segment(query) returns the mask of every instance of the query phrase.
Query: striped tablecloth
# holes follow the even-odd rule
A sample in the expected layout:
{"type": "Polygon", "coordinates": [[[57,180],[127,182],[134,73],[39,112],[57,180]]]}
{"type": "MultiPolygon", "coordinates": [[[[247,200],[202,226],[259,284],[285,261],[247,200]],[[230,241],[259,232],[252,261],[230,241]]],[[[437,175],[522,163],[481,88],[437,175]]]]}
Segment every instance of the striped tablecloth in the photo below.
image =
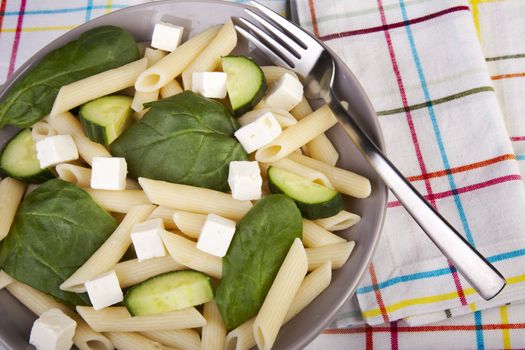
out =
{"type": "MultiPolygon", "coordinates": [[[[411,168],[410,162],[403,163],[403,154],[389,153],[422,192],[433,202],[448,196],[451,200],[449,211],[457,210],[458,201],[465,200],[463,194],[505,183],[521,183],[519,171],[513,168],[517,163],[525,171],[525,33],[525,0],[471,0],[470,4],[449,0],[297,0],[300,23],[337,49],[365,85],[378,112],[383,129],[390,130],[394,125],[387,116],[405,115],[407,127],[419,135],[416,151],[410,154],[429,168],[411,168]],[[427,157],[430,152],[440,152],[435,140],[446,136],[446,130],[436,133],[436,129],[421,130],[422,124],[418,124],[418,113],[442,113],[450,101],[476,99],[482,93],[492,93],[495,89],[498,100],[488,101],[487,108],[495,108],[505,121],[510,142],[504,142],[500,153],[493,157],[463,164],[455,158],[449,160],[451,164],[434,165],[427,157]],[[482,84],[474,86],[464,79],[451,79],[452,84],[458,84],[458,93],[429,96],[441,82],[426,75],[428,71],[418,68],[428,60],[427,52],[446,60],[461,51],[461,45],[471,45],[477,33],[487,62],[474,61],[464,65],[467,76],[482,84]],[[456,41],[449,52],[431,51],[441,43],[414,50],[420,25],[429,27],[461,12],[463,24],[470,21],[466,28],[452,28],[464,42],[456,41]],[[468,178],[477,172],[492,170],[496,173],[488,182],[450,187],[450,173],[468,178]],[[390,61],[384,63],[385,84],[376,88],[368,85],[376,72],[365,65],[377,66],[381,57],[389,57],[390,61]],[[364,62],[350,51],[357,48],[371,52],[370,58],[364,62]],[[382,35],[383,45],[375,46],[374,35],[382,35]],[[396,95],[389,90],[390,76],[397,90],[396,95]],[[411,61],[412,72],[403,65],[405,60],[411,61]]],[[[525,306],[517,303],[485,309],[489,306],[474,302],[469,288],[451,266],[442,275],[451,276],[458,287],[452,299],[456,302],[443,308],[428,309],[429,295],[399,301],[407,312],[398,312],[382,301],[380,290],[386,286],[427,277],[429,273],[439,275],[441,270],[424,271],[420,274],[402,274],[390,278],[379,275],[381,267],[374,264],[360,287],[362,297],[359,301],[353,300],[342,310],[337,322],[316,339],[308,348],[315,349],[404,348],[468,349],[525,348],[525,306]],[[364,325],[363,315],[374,326],[364,325]]],[[[75,26],[111,11],[147,1],[142,0],[0,0],[0,83],[4,82],[22,63],[47,43],[75,26]]],[[[518,244],[516,249],[508,251],[507,255],[499,251],[491,256],[497,262],[525,255],[525,250],[518,244]]],[[[386,230],[413,225],[408,217],[402,215],[386,224],[386,230]]],[[[261,1],[282,13],[285,7],[284,0],[261,1]]],[[[483,149],[483,143],[502,142],[480,134],[479,148],[483,149]]],[[[453,225],[465,228],[465,221],[460,216],[453,225]]],[[[525,272],[521,259],[512,269],[525,272]]],[[[446,23],[436,30],[436,40],[440,40],[439,30],[447,30],[446,23]]],[[[475,59],[476,53],[468,51],[465,60],[475,59]]],[[[514,285],[523,282],[525,278],[515,275],[514,285]]],[[[391,197],[391,211],[400,205],[391,197]]],[[[516,200],[514,193],[508,193],[509,203],[516,200]]],[[[451,157],[469,156],[453,153],[451,157]]],[[[522,226],[517,218],[512,224],[522,226]]],[[[522,298],[518,294],[510,299],[516,300],[522,298]]],[[[480,132],[489,132],[480,127],[480,132]]]]}

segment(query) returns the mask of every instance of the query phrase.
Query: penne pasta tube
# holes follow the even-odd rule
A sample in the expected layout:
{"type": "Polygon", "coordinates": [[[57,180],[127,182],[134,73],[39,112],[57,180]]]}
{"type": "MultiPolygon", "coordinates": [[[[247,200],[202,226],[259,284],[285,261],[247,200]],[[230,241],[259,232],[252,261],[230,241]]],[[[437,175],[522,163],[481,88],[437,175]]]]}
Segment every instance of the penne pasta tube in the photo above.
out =
{"type": "Polygon", "coordinates": [[[308,265],[306,253],[300,239],[295,239],[275,279],[272,284],[255,320],[253,327],[253,332],[257,345],[260,350],[267,350],[271,349],[296,294],[308,270],[308,265]]]}
{"type": "Polygon", "coordinates": [[[297,120],[287,111],[285,110],[272,107],[265,107],[253,110],[248,112],[244,114],[239,118],[237,120],[241,126],[243,126],[252,122],[253,122],[263,115],[267,113],[272,113],[282,128],[286,128],[296,124],[297,120]]]}
{"type": "MultiPolygon", "coordinates": [[[[156,90],[152,92],[142,92],[138,91],[136,92],[132,101],[131,108],[136,112],[141,112],[145,110],[144,105],[146,103],[156,101],[159,99],[159,90],[156,90]]],[[[140,114],[140,119],[143,115],[144,114],[140,114]]]]}
{"type": "Polygon", "coordinates": [[[198,238],[201,230],[206,220],[207,215],[188,212],[182,211],[175,211],[173,215],[173,220],[178,229],[187,236],[194,238],[198,238]]]}
{"type": "Polygon", "coordinates": [[[168,349],[161,344],[142,335],[136,333],[128,332],[110,332],[105,334],[117,349],[130,350],[146,350],[144,349],[153,350],[159,350],[168,349]]]}
{"type": "Polygon", "coordinates": [[[275,162],[289,155],[336,124],[337,120],[335,116],[327,105],[325,105],[303,119],[296,124],[286,129],[274,140],[256,151],[255,157],[257,161],[268,163],[275,162]]]}
{"type": "Polygon", "coordinates": [[[168,83],[160,89],[160,95],[162,99],[167,98],[175,95],[179,93],[184,91],[179,83],[176,79],[174,79],[168,83]]]}
{"type": "Polygon", "coordinates": [[[365,177],[344,169],[331,166],[325,163],[306,156],[295,154],[290,154],[289,159],[306,166],[320,171],[326,175],[336,190],[342,193],[358,198],[365,198],[369,196],[371,192],[371,185],[369,180],[365,177]]]}
{"type": "Polygon", "coordinates": [[[39,316],[46,311],[53,308],[59,309],[76,321],[77,325],[73,341],[76,346],[81,350],[113,350],[114,348],[111,342],[103,335],[93,330],[73,311],[64,305],[56,301],[49,296],[29,286],[19,282],[14,282],[7,286],[7,290],[17,299],[35,314],[39,316]]]}
{"type": "Polygon", "coordinates": [[[133,227],[135,224],[143,222],[155,208],[152,204],[132,207],[115,231],[111,235],[85,263],[67,279],[60,285],[60,289],[75,292],[85,292],[84,283],[101,274],[112,269],[124,255],[126,251],[131,244],[131,239],[130,235],[133,227]]]}
{"type": "Polygon", "coordinates": [[[304,245],[309,248],[313,248],[333,244],[338,243],[342,243],[346,242],[346,240],[326,230],[314,222],[303,218],[303,235],[302,240],[304,245]]]}
{"type": "MultiPolygon", "coordinates": [[[[302,282],[286,315],[283,323],[285,324],[298,314],[316,298],[323,291],[329,286],[332,275],[332,270],[330,262],[327,262],[307,275],[302,282]]],[[[226,341],[226,350],[248,350],[256,345],[253,330],[253,325],[255,321],[255,316],[227,334],[226,341]]]]}
{"type": "Polygon", "coordinates": [[[213,277],[218,278],[222,278],[222,259],[218,257],[211,255],[201,251],[196,248],[196,243],[181,236],[167,231],[162,231],[161,237],[166,248],[173,259],[178,263],[195,270],[203,272],[213,277]]]}
{"type": "Polygon", "coordinates": [[[55,129],[45,121],[40,121],[36,123],[31,127],[31,134],[34,141],[36,142],[48,137],[52,136],[57,135],[57,133],[55,129]]]}
{"type": "Polygon", "coordinates": [[[59,178],[63,180],[74,184],[80,187],[89,187],[91,180],[91,169],[67,163],[58,164],[55,169],[57,173],[59,178]]]}
{"type": "Polygon", "coordinates": [[[344,210],[333,216],[325,218],[314,220],[317,224],[329,231],[335,231],[344,230],[351,227],[359,222],[361,218],[359,215],[345,211],[344,210]]]}
{"type": "Polygon", "coordinates": [[[193,307],[186,308],[181,310],[168,312],[163,314],[143,316],[131,316],[125,307],[108,307],[97,311],[88,306],[77,306],[76,310],[91,328],[97,331],[104,332],[142,332],[181,329],[201,327],[206,324],[205,318],[193,307]]]}
{"type": "Polygon", "coordinates": [[[292,75],[297,78],[298,78],[296,73],[292,70],[288,69],[278,66],[260,66],[261,70],[262,70],[266,80],[267,84],[270,85],[281,78],[283,74],[288,73],[292,75]]]}
{"type": "Polygon", "coordinates": [[[2,241],[8,234],[15,216],[18,207],[23,198],[26,188],[25,184],[9,177],[7,177],[0,181],[0,241],[2,241]]]}
{"type": "Polygon", "coordinates": [[[60,134],[68,134],[72,136],[78,149],[80,155],[87,163],[91,165],[93,157],[111,157],[111,155],[104,146],[91,140],[85,135],[78,119],[73,116],[70,112],[65,112],[49,119],[49,124],[60,134]]]}
{"type": "Polygon", "coordinates": [[[266,173],[270,165],[289,171],[307,179],[313,182],[324,186],[332,189],[334,188],[327,176],[323,173],[315,169],[310,168],[304,165],[287,158],[282,159],[270,164],[266,163],[259,163],[260,169],[266,173]]]}
{"type": "Polygon", "coordinates": [[[187,268],[186,266],[179,264],[173,260],[172,256],[167,256],[163,257],[150,259],[138,263],[138,259],[133,259],[118,263],[113,268],[118,278],[119,282],[121,288],[126,288],[137,284],[155,276],[172,271],[183,270],[187,268]]]}
{"type": "Polygon", "coordinates": [[[50,115],[50,120],[58,115],[97,98],[111,94],[124,89],[133,85],[138,77],[147,67],[147,59],[143,58],[119,67],[96,74],[61,87],[55,100],[50,115]]]}
{"type": "Polygon", "coordinates": [[[140,74],[135,83],[135,90],[143,92],[151,92],[160,89],[178,76],[199,54],[216,36],[221,27],[217,26],[208,29],[190,39],[184,43],[162,59],[140,74]]]}
{"type": "Polygon", "coordinates": [[[181,329],[179,330],[159,331],[141,332],[142,335],[146,337],[168,346],[181,349],[188,350],[199,350],[201,345],[201,340],[198,332],[192,329],[181,329]]]}
{"type": "Polygon", "coordinates": [[[7,286],[15,281],[14,279],[13,279],[7,274],[2,270],[0,270],[0,290],[5,288],[7,286]]]}
{"type": "Polygon", "coordinates": [[[214,301],[210,301],[204,305],[204,316],[206,320],[206,325],[202,329],[202,337],[201,350],[224,350],[224,348],[227,330],[220,313],[214,301]]]}
{"type": "Polygon", "coordinates": [[[151,47],[146,47],[144,53],[144,57],[147,59],[148,63],[147,61],[148,68],[153,65],[155,64],[163,58],[169,53],[167,52],[159,49],[149,48],[151,47]]]}
{"type": "Polygon", "coordinates": [[[220,65],[221,56],[227,55],[234,49],[237,44],[237,35],[232,20],[228,19],[218,32],[216,36],[202,51],[182,73],[183,86],[185,90],[190,90],[192,87],[192,76],[193,72],[208,72],[215,71],[220,65]]]}
{"type": "Polygon", "coordinates": [[[208,189],[185,185],[171,183],[143,178],[139,178],[139,183],[143,189],[148,199],[155,204],[170,207],[175,209],[193,212],[203,214],[213,213],[234,220],[239,220],[251,209],[252,205],[250,201],[241,201],[233,199],[230,194],[208,189]]]}
{"type": "Polygon", "coordinates": [[[173,220],[173,214],[174,214],[176,210],[175,209],[164,206],[158,206],[150,215],[147,220],[151,220],[159,218],[163,220],[164,226],[167,229],[176,229],[177,227],[174,221],[173,220]]]}
{"type": "Polygon", "coordinates": [[[111,212],[126,213],[136,206],[151,204],[142,190],[126,190],[122,191],[102,190],[98,190],[86,188],[85,190],[93,199],[100,206],[106,210],[111,212]]]}
{"type": "Polygon", "coordinates": [[[307,248],[306,252],[308,259],[308,270],[311,271],[318,268],[326,262],[330,261],[333,269],[337,269],[344,265],[350,256],[351,253],[355,246],[355,242],[351,241],[347,241],[349,242],[338,243],[312,248],[307,248]]]}

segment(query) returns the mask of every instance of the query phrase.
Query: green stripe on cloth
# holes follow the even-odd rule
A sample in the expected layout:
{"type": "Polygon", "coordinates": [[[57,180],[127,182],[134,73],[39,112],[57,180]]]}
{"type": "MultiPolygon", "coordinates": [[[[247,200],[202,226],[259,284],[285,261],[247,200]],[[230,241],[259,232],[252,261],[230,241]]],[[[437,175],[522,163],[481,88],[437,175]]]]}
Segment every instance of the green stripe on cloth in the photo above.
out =
{"type": "Polygon", "coordinates": [[[511,55],[508,55],[492,57],[487,57],[486,60],[487,62],[503,60],[514,59],[525,58],[525,54],[515,54],[511,55]]]}

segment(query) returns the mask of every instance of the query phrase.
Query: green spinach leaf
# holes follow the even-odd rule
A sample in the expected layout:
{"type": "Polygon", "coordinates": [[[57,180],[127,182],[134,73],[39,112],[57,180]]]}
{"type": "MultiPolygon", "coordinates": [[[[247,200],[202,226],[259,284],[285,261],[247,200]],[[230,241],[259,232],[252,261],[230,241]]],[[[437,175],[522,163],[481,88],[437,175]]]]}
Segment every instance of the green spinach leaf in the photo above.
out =
{"type": "Polygon", "coordinates": [[[229,331],[257,314],[295,238],[302,238],[302,222],[300,212],[293,200],[283,194],[275,194],[267,197],[258,202],[243,218],[240,222],[227,254],[223,259],[223,277],[216,291],[216,304],[229,331]]]}
{"type": "Polygon", "coordinates": [[[133,37],[121,28],[110,26],[103,26],[88,31],[82,34],[79,39],[71,42],[49,53],[32,69],[13,86],[0,104],[0,127],[10,124],[19,127],[28,127],[49,113],[60,88],[62,86],[95,74],[126,64],[139,58],[139,53],[137,45],[133,37]]]}
{"type": "Polygon", "coordinates": [[[169,98],[148,104],[151,108],[139,122],[128,129],[112,143],[111,150],[112,155],[126,158],[130,177],[143,177],[224,191],[229,189],[227,179],[230,161],[247,159],[246,153],[233,134],[238,127],[238,123],[221,103],[200,96],[190,91],[186,91],[169,98]]]}
{"type": "Polygon", "coordinates": [[[89,305],[88,295],[65,292],[59,289],[59,285],[82,265],[102,244],[117,227],[115,220],[105,211],[96,204],[86,192],[72,184],[58,179],[53,179],[43,184],[27,196],[19,207],[9,234],[0,245],[0,265],[5,272],[14,278],[46,293],[68,304],[79,305],[89,305]]]}

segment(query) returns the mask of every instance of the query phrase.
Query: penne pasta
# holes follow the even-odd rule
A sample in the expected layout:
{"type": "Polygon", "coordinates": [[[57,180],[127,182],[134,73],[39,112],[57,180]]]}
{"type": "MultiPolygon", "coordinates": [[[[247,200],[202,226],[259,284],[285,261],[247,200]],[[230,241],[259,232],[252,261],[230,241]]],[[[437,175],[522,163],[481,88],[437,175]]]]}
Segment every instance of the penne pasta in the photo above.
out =
{"type": "Polygon", "coordinates": [[[90,186],[91,178],[91,169],[67,163],[58,164],[55,169],[57,173],[59,178],[65,181],[70,182],[80,187],[84,187],[85,188],[90,186]]]}
{"type": "Polygon", "coordinates": [[[144,349],[152,350],[159,349],[157,350],[169,349],[161,344],[142,335],[136,333],[128,332],[110,332],[105,334],[117,349],[128,350],[146,350],[144,349]]]}
{"type": "Polygon", "coordinates": [[[2,241],[8,234],[15,216],[18,207],[23,198],[26,186],[23,182],[7,177],[0,181],[0,241],[2,241]]]}
{"type": "Polygon", "coordinates": [[[185,350],[199,350],[201,345],[201,340],[198,332],[192,329],[182,329],[178,330],[160,331],[141,332],[142,335],[146,337],[168,346],[185,350]]]}
{"type": "Polygon", "coordinates": [[[245,322],[236,328],[232,330],[227,334],[225,342],[225,350],[248,350],[256,346],[256,342],[254,336],[253,329],[253,325],[255,321],[255,316],[253,318],[245,322]]]}
{"type": "Polygon", "coordinates": [[[168,272],[186,269],[186,266],[179,264],[173,260],[172,256],[164,256],[166,257],[154,258],[140,262],[136,259],[129,260],[116,264],[113,269],[114,269],[119,281],[120,287],[125,288],[135,285],[152,277],[168,272]]]}
{"type": "Polygon", "coordinates": [[[206,320],[206,325],[202,329],[202,337],[201,350],[224,350],[224,348],[227,330],[219,311],[214,301],[210,301],[204,305],[204,316],[206,320]]]}
{"type": "Polygon", "coordinates": [[[164,231],[160,234],[166,248],[173,259],[178,263],[187,266],[192,269],[203,272],[213,277],[218,278],[222,278],[222,259],[218,257],[211,255],[201,251],[196,248],[196,243],[176,234],[166,231],[164,231]]]}
{"type": "Polygon", "coordinates": [[[314,220],[317,224],[329,231],[336,231],[348,229],[359,222],[361,218],[359,215],[345,211],[344,210],[333,216],[325,218],[314,220]]]}
{"type": "Polygon", "coordinates": [[[344,169],[335,167],[314,159],[302,155],[292,154],[288,158],[292,160],[309,167],[320,171],[326,175],[336,190],[342,193],[358,198],[365,198],[369,196],[371,192],[371,185],[369,180],[365,177],[344,169]]]}
{"type": "Polygon", "coordinates": [[[85,190],[93,199],[99,205],[107,211],[121,213],[127,213],[132,208],[136,206],[151,204],[142,190],[126,190],[122,191],[102,190],[96,190],[87,188],[85,190]]]}
{"type": "Polygon", "coordinates": [[[162,59],[169,53],[167,52],[159,49],[155,49],[148,47],[146,47],[144,53],[144,57],[147,59],[148,63],[147,61],[148,68],[153,65],[155,64],[162,59]]]}
{"type": "Polygon", "coordinates": [[[282,159],[270,164],[266,163],[259,163],[262,171],[266,172],[270,165],[289,171],[307,179],[313,182],[324,186],[332,189],[334,188],[327,176],[323,173],[315,169],[310,168],[304,165],[287,158],[282,159]]]}
{"type": "Polygon", "coordinates": [[[192,62],[188,67],[186,67],[182,73],[183,86],[185,90],[190,90],[192,87],[192,76],[193,72],[207,72],[215,71],[220,65],[221,56],[227,55],[234,49],[237,44],[237,37],[235,28],[231,19],[228,19],[218,32],[216,36],[192,62]]]}
{"type": "Polygon", "coordinates": [[[48,137],[52,136],[57,135],[57,132],[51,125],[44,121],[40,121],[36,123],[31,127],[31,134],[34,141],[36,142],[48,137]]]}
{"type": "Polygon", "coordinates": [[[116,68],[108,70],[74,82],[61,87],[55,100],[50,115],[50,121],[58,115],[97,98],[117,92],[133,85],[138,77],[147,68],[147,59],[143,58],[138,60],[116,68]]]}
{"type": "Polygon", "coordinates": [[[313,248],[333,244],[338,243],[342,243],[346,242],[346,240],[326,230],[314,222],[303,218],[303,235],[302,240],[304,245],[309,248],[313,248]]]}
{"type": "Polygon", "coordinates": [[[162,99],[167,98],[175,95],[179,93],[184,91],[179,83],[176,79],[174,79],[168,83],[160,89],[160,95],[162,99]]]}
{"type": "Polygon", "coordinates": [[[288,73],[292,75],[297,78],[298,78],[297,74],[292,70],[288,69],[278,66],[260,66],[261,70],[262,70],[266,80],[268,86],[269,85],[270,85],[281,78],[283,74],[288,73]]]}
{"type": "Polygon", "coordinates": [[[346,242],[338,243],[312,248],[307,248],[306,252],[308,259],[308,270],[311,271],[319,267],[329,261],[333,269],[337,269],[344,265],[344,264],[349,258],[351,253],[355,246],[355,242],[351,241],[346,242]]]}
{"type": "Polygon", "coordinates": [[[85,292],[84,283],[101,274],[112,269],[124,255],[126,251],[131,244],[130,234],[132,229],[135,224],[143,222],[155,208],[152,204],[132,207],[123,220],[117,228],[112,234],[84,264],[60,285],[60,289],[73,292],[85,292]]]}
{"type": "Polygon", "coordinates": [[[268,163],[277,161],[289,155],[336,124],[337,120],[327,104],[303,119],[296,124],[286,129],[273,141],[256,151],[255,157],[257,161],[268,163]]]}
{"type": "Polygon", "coordinates": [[[271,349],[296,294],[307,272],[308,268],[307,256],[300,239],[295,239],[290,249],[273,282],[253,325],[253,332],[257,345],[260,350],[267,350],[271,349]]]}
{"type": "Polygon", "coordinates": [[[203,214],[213,213],[230,219],[237,220],[241,219],[249,210],[252,206],[251,201],[241,201],[233,199],[230,194],[208,189],[185,185],[171,183],[143,178],[139,178],[139,183],[143,189],[149,201],[155,204],[170,207],[179,210],[188,211],[203,214]]]}
{"type": "Polygon", "coordinates": [[[159,218],[163,220],[164,226],[167,229],[176,229],[177,227],[174,221],[173,220],[173,214],[174,214],[176,210],[175,209],[164,206],[158,206],[150,215],[147,220],[151,220],[159,218]]]}
{"type": "Polygon", "coordinates": [[[272,107],[265,107],[250,111],[244,114],[239,118],[237,120],[241,126],[248,124],[256,120],[263,115],[267,113],[272,113],[282,128],[286,128],[296,124],[297,121],[288,111],[272,107]]]}
{"type": "MultiPolygon", "coordinates": [[[[136,112],[141,112],[145,110],[144,105],[146,103],[156,101],[159,99],[159,90],[156,90],[152,92],[139,92],[141,91],[136,92],[132,101],[131,108],[136,112]]],[[[140,117],[139,119],[144,115],[140,113],[140,117]]]]}
{"type": "Polygon", "coordinates": [[[7,274],[2,270],[0,270],[0,290],[5,288],[7,286],[15,281],[14,279],[13,279],[7,274]]]}
{"type": "Polygon", "coordinates": [[[142,332],[181,329],[200,327],[206,325],[206,320],[195,308],[191,307],[180,310],[156,315],[140,316],[131,316],[125,307],[110,307],[97,311],[88,306],[77,306],[76,310],[91,328],[97,331],[104,332],[142,332]]]}
{"type": "Polygon", "coordinates": [[[40,315],[46,311],[53,308],[59,309],[78,323],[77,324],[75,334],[73,340],[74,344],[81,350],[113,350],[114,348],[111,342],[103,335],[93,330],[73,311],[64,305],[56,301],[49,296],[29,286],[19,282],[14,282],[7,286],[7,290],[17,299],[36,315],[40,315]]]}
{"type": "Polygon", "coordinates": [[[160,89],[176,78],[199,54],[216,36],[221,27],[217,26],[208,29],[190,39],[152,66],[140,74],[135,83],[135,90],[143,92],[151,92],[160,89]]]}
{"type": "Polygon", "coordinates": [[[85,135],[78,119],[68,112],[64,112],[49,119],[49,124],[60,134],[68,134],[72,136],[78,149],[80,155],[87,163],[91,165],[93,157],[111,157],[111,155],[104,146],[91,140],[85,135]]]}
{"type": "Polygon", "coordinates": [[[198,238],[201,230],[206,220],[207,215],[188,212],[182,211],[175,211],[173,215],[173,220],[178,229],[187,236],[194,238],[198,238]]]}

